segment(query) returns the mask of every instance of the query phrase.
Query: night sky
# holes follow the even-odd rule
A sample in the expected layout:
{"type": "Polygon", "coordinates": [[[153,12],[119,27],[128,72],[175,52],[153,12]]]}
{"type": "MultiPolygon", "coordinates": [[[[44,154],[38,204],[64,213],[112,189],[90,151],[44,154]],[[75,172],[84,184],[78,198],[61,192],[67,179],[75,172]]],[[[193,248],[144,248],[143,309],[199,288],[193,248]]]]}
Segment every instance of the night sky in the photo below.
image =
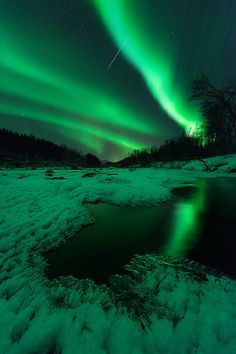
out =
{"type": "Polygon", "coordinates": [[[192,130],[201,119],[196,105],[189,101],[191,82],[202,72],[207,73],[214,83],[219,85],[235,76],[236,66],[236,0],[56,0],[0,0],[0,126],[22,133],[32,134],[59,143],[65,143],[84,152],[92,152],[104,159],[117,160],[125,156],[134,149],[161,144],[165,139],[179,135],[182,130],[192,130]]]}

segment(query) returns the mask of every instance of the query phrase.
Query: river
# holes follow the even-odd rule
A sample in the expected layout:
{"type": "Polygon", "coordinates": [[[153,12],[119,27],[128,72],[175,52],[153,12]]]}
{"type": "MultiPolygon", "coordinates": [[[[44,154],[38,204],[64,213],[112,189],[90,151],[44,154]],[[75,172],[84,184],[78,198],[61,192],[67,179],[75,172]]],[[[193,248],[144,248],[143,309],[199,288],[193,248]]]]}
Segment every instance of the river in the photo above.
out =
{"type": "Polygon", "coordinates": [[[180,257],[184,256],[200,262],[236,279],[236,180],[232,178],[211,178],[209,179],[200,179],[195,187],[186,187],[175,189],[173,199],[155,207],[131,207],[117,206],[100,203],[96,204],[84,204],[95,217],[95,223],[83,229],[62,247],[50,252],[46,256],[49,265],[46,270],[46,275],[50,279],[63,275],[72,275],[79,278],[91,278],[98,283],[106,283],[112,274],[120,274],[124,272],[123,268],[131,259],[134,254],[141,254],[152,253],[180,257]]]}

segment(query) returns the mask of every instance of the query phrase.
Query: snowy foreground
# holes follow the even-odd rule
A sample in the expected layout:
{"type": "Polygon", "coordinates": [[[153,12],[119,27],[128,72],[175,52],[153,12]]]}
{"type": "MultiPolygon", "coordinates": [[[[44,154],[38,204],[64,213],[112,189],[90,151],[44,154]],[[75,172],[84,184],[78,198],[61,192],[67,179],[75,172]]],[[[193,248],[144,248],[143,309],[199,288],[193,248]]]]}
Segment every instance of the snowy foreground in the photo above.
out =
{"type": "MultiPolygon", "coordinates": [[[[140,354],[145,353],[236,353],[236,282],[225,277],[216,278],[212,275],[196,276],[189,271],[188,266],[173,266],[170,261],[161,260],[155,256],[144,256],[135,258],[129,266],[130,276],[116,277],[113,282],[113,291],[105,286],[97,286],[91,281],[79,281],[71,277],[51,282],[44,275],[45,262],[43,253],[62,244],[83,226],[93,222],[92,217],[82,203],[100,201],[121,205],[142,205],[151,206],[172,198],[171,188],[192,184],[201,177],[213,178],[236,167],[235,156],[216,160],[218,172],[188,171],[203,169],[197,167],[199,162],[192,162],[191,168],[173,169],[154,168],[140,169],[113,169],[81,170],[77,171],[57,169],[52,173],[45,174],[46,169],[30,170],[0,170],[0,269],[0,353],[61,353],[65,354],[82,353],[140,354]]],[[[234,173],[226,174],[235,179],[234,173]]]]}

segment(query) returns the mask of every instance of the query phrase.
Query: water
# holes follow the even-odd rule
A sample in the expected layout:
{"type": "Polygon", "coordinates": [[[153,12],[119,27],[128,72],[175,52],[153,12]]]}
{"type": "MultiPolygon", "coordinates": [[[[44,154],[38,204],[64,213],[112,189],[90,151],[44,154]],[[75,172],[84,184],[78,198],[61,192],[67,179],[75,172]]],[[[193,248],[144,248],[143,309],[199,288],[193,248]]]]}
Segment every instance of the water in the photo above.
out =
{"type": "Polygon", "coordinates": [[[98,283],[107,282],[111,274],[120,274],[124,272],[123,266],[128,263],[134,254],[154,253],[175,256],[184,256],[203,263],[235,278],[236,274],[236,260],[235,256],[236,248],[236,180],[232,178],[216,178],[218,179],[200,180],[197,184],[197,188],[189,187],[183,187],[174,191],[175,195],[174,199],[156,207],[123,207],[104,204],[90,204],[86,205],[94,216],[96,221],[93,225],[87,227],[82,230],[64,246],[47,254],[48,267],[46,273],[49,279],[64,275],[73,275],[79,278],[92,278],[98,283]]]}

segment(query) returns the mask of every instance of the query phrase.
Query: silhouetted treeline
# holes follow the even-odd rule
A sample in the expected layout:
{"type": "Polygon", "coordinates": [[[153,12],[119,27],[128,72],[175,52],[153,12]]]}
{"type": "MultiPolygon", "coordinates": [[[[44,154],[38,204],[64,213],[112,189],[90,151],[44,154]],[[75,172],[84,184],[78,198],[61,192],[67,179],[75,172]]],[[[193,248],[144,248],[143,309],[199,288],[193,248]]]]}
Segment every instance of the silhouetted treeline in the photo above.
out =
{"type": "Polygon", "coordinates": [[[58,145],[46,140],[37,138],[32,135],[19,134],[15,132],[12,132],[6,129],[0,129],[0,165],[12,167],[31,166],[69,166],[73,167],[83,166],[94,167],[100,165],[100,160],[95,156],[91,154],[88,154],[84,156],[76,150],[68,148],[66,145],[58,145]]]}
{"type": "Polygon", "coordinates": [[[196,137],[186,135],[188,134],[182,133],[179,137],[168,140],[162,145],[159,148],[157,154],[157,160],[159,161],[182,160],[194,158],[199,157],[203,157],[204,155],[204,148],[200,140],[196,137]]]}
{"type": "Polygon", "coordinates": [[[151,163],[158,160],[158,151],[156,147],[152,147],[150,148],[145,148],[138,150],[138,149],[133,151],[129,156],[115,163],[114,165],[121,167],[126,167],[132,165],[138,165],[147,166],[151,163]]]}
{"type": "Polygon", "coordinates": [[[136,165],[147,165],[152,162],[159,161],[181,160],[199,158],[232,153],[236,153],[236,79],[231,81],[222,87],[216,87],[209,79],[206,75],[202,74],[199,79],[193,81],[190,99],[197,101],[202,117],[202,122],[196,128],[194,132],[184,133],[178,137],[168,140],[158,148],[147,148],[139,150],[135,150],[129,157],[117,163],[121,166],[136,165]]]}
{"type": "Polygon", "coordinates": [[[181,160],[204,156],[203,155],[203,148],[198,139],[187,135],[184,133],[179,136],[179,137],[168,140],[162,145],[158,148],[155,147],[142,149],[133,151],[130,156],[117,163],[118,165],[123,167],[131,165],[135,165],[148,166],[152,163],[158,161],[162,161],[181,160]]]}

